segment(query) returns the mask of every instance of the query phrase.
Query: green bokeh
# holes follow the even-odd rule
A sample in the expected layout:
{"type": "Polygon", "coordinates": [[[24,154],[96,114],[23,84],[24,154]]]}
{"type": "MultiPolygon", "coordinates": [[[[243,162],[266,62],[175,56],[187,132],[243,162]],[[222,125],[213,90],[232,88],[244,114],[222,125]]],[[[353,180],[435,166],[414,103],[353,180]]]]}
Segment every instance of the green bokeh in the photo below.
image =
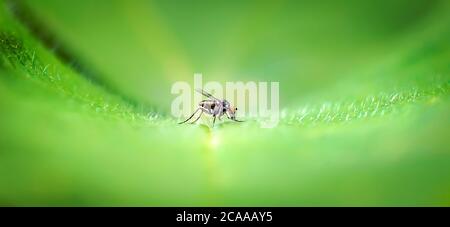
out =
{"type": "Polygon", "coordinates": [[[220,1],[86,1],[31,0],[23,2],[57,38],[57,43],[67,48],[87,67],[96,70],[99,84],[57,57],[59,53],[47,47],[13,13],[11,1],[0,1],[0,205],[90,205],[188,206],[207,205],[247,206],[386,205],[450,205],[449,99],[450,59],[450,4],[446,1],[321,1],[220,1]],[[192,81],[194,73],[202,73],[206,81],[279,81],[283,116],[277,128],[261,129],[256,119],[241,124],[221,123],[212,129],[206,117],[200,125],[177,125],[169,113],[172,96],[169,89],[175,81],[192,81]],[[138,101],[138,106],[129,103],[125,96],[138,101]],[[143,110],[141,105],[149,104],[153,110],[143,110]]]}

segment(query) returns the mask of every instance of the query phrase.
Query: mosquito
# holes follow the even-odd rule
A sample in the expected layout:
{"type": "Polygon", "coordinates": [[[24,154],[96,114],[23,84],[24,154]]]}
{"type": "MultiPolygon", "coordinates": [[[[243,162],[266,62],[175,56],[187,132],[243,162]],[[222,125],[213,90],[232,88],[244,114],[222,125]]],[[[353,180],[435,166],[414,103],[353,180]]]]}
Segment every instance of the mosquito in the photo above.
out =
{"type": "Polygon", "coordinates": [[[190,117],[184,121],[179,123],[180,124],[186,123],[188,121],[193,118],[198,111],[201,111],[197,118],[190,124],[193,124],[199,120],[203,113],[213,116],[213,128],[217,117],[220,121],[223,114],[229,119],[238,122],[244,122],[236,119],[236,114],[237,108],[231,106],[229,102],[225,99],[221,100],[217,98],[205,91],[201,89],[197,89],[195,90],[210,99],[203,100],[199,103],[198,107],[194,113],[190,117]]]}

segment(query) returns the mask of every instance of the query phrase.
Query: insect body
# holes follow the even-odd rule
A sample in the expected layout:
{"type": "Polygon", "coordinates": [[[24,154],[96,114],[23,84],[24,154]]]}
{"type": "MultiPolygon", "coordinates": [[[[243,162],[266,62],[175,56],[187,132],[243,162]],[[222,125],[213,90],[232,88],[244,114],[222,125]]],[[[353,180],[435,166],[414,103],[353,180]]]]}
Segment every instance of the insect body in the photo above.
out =
{"type": "Polygon", "coordinates": [[[203,100],[199,103],[198,107],[194,113],[187,119],[184,121],[178,124],[182,124],[188,121],[194,117],[196,113],[200,111],[200,113],[196,119],[192,122],[190,123],[195,123],[201,117],[203,113],[214,116],[213,117],[213,128],[217,117],[220,121],[223,115],[226,115],[227,118],[237,122],[243,122],[238,120],[237,120],[235,116],[237,109],[237,108],[232,107],[228,101],[224,99],[222,100],[216,98],[210,94],[202,90],[198,89],[196,91],[200,93],[209,98],[210,99],[203,100]]]}

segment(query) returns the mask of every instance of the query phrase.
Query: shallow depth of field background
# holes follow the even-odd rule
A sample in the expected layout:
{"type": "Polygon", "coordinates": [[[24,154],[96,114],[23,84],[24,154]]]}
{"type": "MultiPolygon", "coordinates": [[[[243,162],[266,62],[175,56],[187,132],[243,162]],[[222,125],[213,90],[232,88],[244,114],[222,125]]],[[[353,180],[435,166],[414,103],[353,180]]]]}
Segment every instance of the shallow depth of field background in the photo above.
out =
{"type": "Polygon", "coordinates": [[[435,206],[450,205],[450,101],[449,97],[450,61],[450,5],[447,1],[257,1],[121,1],[0,0],[0,205],[177,206],[381,206],[435,206]],[[202,73],[205,81],[279,81],[281,117],[278,127],[262,130],[257,119],[249,119],[244,123],[219,122],[215,128],[210,128],[211,120],[204,117],[198,125],[177,125],[178,120],[170,115],[170,105],[175,96],[170,93],[171,85],[178,80],[192,83],[194,73],[202,73]]]}

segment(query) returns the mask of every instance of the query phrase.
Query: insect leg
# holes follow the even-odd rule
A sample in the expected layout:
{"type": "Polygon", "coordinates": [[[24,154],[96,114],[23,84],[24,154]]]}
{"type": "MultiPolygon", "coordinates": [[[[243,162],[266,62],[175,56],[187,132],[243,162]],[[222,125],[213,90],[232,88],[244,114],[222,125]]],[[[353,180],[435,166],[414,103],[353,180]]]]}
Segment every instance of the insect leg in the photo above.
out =
{"type": "Polygon", "coordinates": [[[199,110],[201,109],[199,108],[197,108],[197,109],[189,118],[182,122],[181,122],[177,124],[182,124],[190,120],[198,111],[199,110]]]}
{"type": "Polygon", "coordinates": [[[215,123],[216,117],[217,116],[214,116],[213,121],[213,126],[212,126],[213,128],[215,123]]]}
{"type": "Polygon", "coordinates": [[[243,121],[231,118],[227,112],[226,114],[227,118],[236,122],[245,122],[243,121]]]}
{"type": "Polygon", "coordinates": [[[201,116],[202,116],[203,112],[204,111],[200,112],[199,116],[192,122],[190,123],[193,124],[197,121],[198,121],[201,116]]]}
{"type": "Polygon", "coordinates": [[[228,113],[227,111],[226,114],[226,115],[228,119],[232,120],[232,119],[228,113]]]}

